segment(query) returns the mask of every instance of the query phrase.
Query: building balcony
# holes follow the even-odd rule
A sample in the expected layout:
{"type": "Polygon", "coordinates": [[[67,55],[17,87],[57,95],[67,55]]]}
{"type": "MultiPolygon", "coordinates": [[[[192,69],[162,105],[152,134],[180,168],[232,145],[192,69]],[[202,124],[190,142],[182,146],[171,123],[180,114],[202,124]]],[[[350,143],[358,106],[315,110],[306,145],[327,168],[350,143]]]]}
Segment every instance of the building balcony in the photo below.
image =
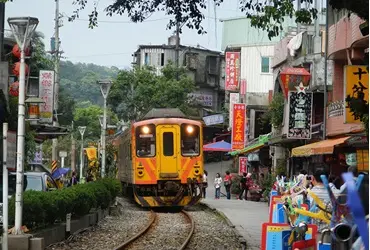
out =
{"type": "Polygon", "coordinates": [[[329,104],[327,108],[327,125],[326,123],[327,136],[335,136],[345,134],[360,132],[364,130],[362,123],[344,123],[344,119],[345,103],[344,101],[337,101],[329,104]]]}
{"type": "Polygon", "coordinates": [[[334,24],[329,27],[329,43],[328,54],[330,59],[339,60],[347,60],[349,56],[351,60],[359,59],[364,49],[368,48],[369,36],[363,36],[359,29],[360,24],[366,22],[353,14],[350,15],[343,15],[339,16],[338,21],[334,24]],[[351,49],[348,52],[347,49],[351,49]]]}

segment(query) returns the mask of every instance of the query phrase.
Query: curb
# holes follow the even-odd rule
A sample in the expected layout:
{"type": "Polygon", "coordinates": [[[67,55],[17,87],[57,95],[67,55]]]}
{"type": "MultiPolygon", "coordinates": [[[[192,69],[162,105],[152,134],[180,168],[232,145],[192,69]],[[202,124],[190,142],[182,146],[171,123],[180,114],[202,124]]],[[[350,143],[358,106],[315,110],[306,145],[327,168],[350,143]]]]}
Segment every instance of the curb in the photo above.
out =
{"type": "Polygon", "coordinates": [[[206,207],[219,215],[225,220],[227,224],[234,232],[239,238],[239,242],[241,245],[243,250],[247,249],[247,241],[243,235],[235,228],[235,226],[223,212],[216,209],[216,208],[209,204],[205,203],[201,201],[199,204],[205,207],[206,207]]]}

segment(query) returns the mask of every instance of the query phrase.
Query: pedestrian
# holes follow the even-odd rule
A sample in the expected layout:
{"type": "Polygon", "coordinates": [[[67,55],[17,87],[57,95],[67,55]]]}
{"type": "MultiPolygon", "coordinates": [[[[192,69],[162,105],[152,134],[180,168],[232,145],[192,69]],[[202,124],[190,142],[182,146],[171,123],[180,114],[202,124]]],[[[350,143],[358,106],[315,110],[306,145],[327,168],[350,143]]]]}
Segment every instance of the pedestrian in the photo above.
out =
{"type": "Polygon", "coordinates": [[[221,188],[222,179],[219,173],[218,174],[217,172],[216,177],[214,181],[215,193],[215,199],[219,199],[220,198],[221,188]]]}
{"type": "Polygon", "coordinates": [[[245,200],[247,200],[247,191],[246,193],[245,190],[246,191],[247,173],[243,173],[242,177],[240,181],[240,188],[241,190],[239,195],[238,200],[243,200],[242,195],[243,197],[243,193],[245,192],[245,196],[245,200]]]}
{"type": "Polygon", "coordinates": [[[205,169],[204,171],[202,181],[203,184],[202,189],[203,198],[206,198],[206,189],[208,186],[207,178],[208,174],[208,173],[205,169]]]}
{"type": "Polygon", "coordinates": [[[75,170],[74,172],[73,170],[70,184],[70,186],[76,185],[77,183],[77,178],[75,170]]]}
{"type": "Polygon", "coordinates": [[[227,199],[231,200],[231,176],[229,171],[226,171],[225,174],[226,174],[224,178],[224,184],[227,195],[227,199]]]}

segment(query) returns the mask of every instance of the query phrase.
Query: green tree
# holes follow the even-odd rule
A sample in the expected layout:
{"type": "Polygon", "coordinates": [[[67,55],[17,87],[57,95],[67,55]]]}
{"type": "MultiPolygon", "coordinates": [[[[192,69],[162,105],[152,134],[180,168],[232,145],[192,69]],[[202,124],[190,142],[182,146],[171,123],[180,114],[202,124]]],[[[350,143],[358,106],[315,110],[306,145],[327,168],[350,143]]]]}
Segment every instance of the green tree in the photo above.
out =
{"type": "Polygon", "coordinates": [[[154,70],[150,68],[136,68],[130,71],[121,71],[113,84],[108,97],[108,103],[121,119],[127,121],[137,119],[144,115],[153,108],[179,108],[185,113],[189,115],[194,115],[194,108],[188,94],[195,90],[195,84],[187,75],[185,69],[181,68],[177,69],[170,63],[162,69],[162,73],[160,76],[156,75],[154,70]],[[179,78],[176,80],[177,74],[179,78]]]}
{"type": "Polygon", "coordinates": [[[270,104],[269,104],[267,112],[263,114],[262,118],[262,122],[265,123],[269,123],[276,128],[280,128],[283,122],[284,116],[284,107],[285,99],[283,93],[276,93],[273,98],[270,104]]]}
{"type": "MultiPolygon", "coordinates": [[[[86,131],[83,138],[86,138],[86,141],[97,141],[100,137],[101,132],[101,128],[99,120],[99,116],[103,114],[103,109],[96,105],[91,105],[87,107],[76,107],[74,115],[75,127],[82,126],[86,126],[86,131]]],[[[118,121],[117,117],[110,109],[107,113],[107,117],[110,117],[110,124],[115,125],[118,121]]],[[[76,136],[79,136],[78,129],[75,130],[76,136]]]]}
{"type": "MultiPolygon", "coordinates": [[[[185,24],[188,28],[197,30],[199,34],[205,33],[202,23],[206,17],[203,13],[207,6],[207,0],[186,0],[178,1],[156,0],[116,0],[107,6],[105,11],[108,16],[116,14],[122,15],[126,13],[133,22],[142,22],[154,13],[161,11],[171,17],[167,26],[169,28],[175,27],[177,23],[185,24]]],[[[239,0],[240,9],[251,21],[252,26],[267,31],[270,38],[278,35],[283,28],[284,19],[288,17],[295,18],[296,22],[306,24],[310,24],[317,16],[318,10],[313,7],[313,0],[299,0],[305,7],[300,10],[295,9],[296,0],[264,0],[260,1],[250,0],[239,0]]],[[[369,0],[346,1],[344,0],[329,0],[329,3],[333,9],[341,10],[344,9],[356,14],[361,18],[368,21],[369,17],[367,6],[369,6],[369,0]]],[[[73,14],[68,20],[72,21],[79,17],[80,11],[86,9],[93,1],[93,10],[89,15],[89,27],[92,28],[98,25],[98,15],[97,6],[100,1],[77,0],[73,2],[77,7],[73,14]]],[[[214,0],[215,5],[220,6],[225,0],[214,0]]]]}

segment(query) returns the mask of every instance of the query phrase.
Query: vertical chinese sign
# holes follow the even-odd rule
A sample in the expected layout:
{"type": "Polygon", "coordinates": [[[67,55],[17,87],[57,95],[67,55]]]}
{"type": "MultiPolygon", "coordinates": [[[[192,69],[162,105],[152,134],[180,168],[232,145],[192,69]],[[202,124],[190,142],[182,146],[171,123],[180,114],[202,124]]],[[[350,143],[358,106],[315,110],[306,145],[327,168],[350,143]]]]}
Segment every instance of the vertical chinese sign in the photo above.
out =
{"type": "Polygon", "coordinates": [[[235,103],[237,104],[233,104],[233,114],[232,135],[232,149],[235,150],[239,150],[244,148],[245,132],[246,105],[241,103],[235,103]]]}
{"type": "Polygon", "coordinates": [[[237,91],[238,87],[239,87],[240,69],[240,52],[226,52],[225,59],[226,63],[225,70],[225,90],[228,91],[237,91]]]}
{"type": "MultiPolygon", "coordinates": [[[[344,70],[345,78],[345,89],[344,93],[345,95],[344,100],[348,97],[356,98],[358,101],[358,103],[363,102],[363,104],[369,104],[369,74],[367,66],[360,66],[352,65],[350,66],[345,66],[344,70]]],[[[348,102],[346,102],[346,106],[344,114],[345,123],[361,123],[359,117],[355,117],[350,110],[348,106],[348,102]]]]}
{"type": "Polygon", "coordinates": [[[245,79],[242,79],[240,84],[240,88],[239,91],[241,96],[247,95],[246,94],[246,88],[247,84],[245,79]]]}
{"type": "Polygon", "coordinates": [[[49,123],[49,124],[53,122],[53,112],[54,90],[54,71],[40,70],[39,77],[39,94],[40,98],[45,102],[41,104],[40,105],[40,123],[49,123]]]}
{"type": "Polygon", "coordinates": [[[288,98],[289,111],[288,130],[287,138],[294,139],[311,139],[312,129],[312,102],[313,96],[312,92],[306,92],[304,88],[296,92],[294,91],[289,91],[288,98]]]}
{"type": "Polygon", "coordinates": [[[240,97],[239,93],[230,93],[229,111],[229,128],[232,128],[233,114],[233,104],[241,102],[240,101],[240,97]]]}
{"type": "Polygon", "coordinates": [[[243,173],[247,173],[247,163],[248,157],[239,157],[239,175],[242,175],[243,173]]]}

